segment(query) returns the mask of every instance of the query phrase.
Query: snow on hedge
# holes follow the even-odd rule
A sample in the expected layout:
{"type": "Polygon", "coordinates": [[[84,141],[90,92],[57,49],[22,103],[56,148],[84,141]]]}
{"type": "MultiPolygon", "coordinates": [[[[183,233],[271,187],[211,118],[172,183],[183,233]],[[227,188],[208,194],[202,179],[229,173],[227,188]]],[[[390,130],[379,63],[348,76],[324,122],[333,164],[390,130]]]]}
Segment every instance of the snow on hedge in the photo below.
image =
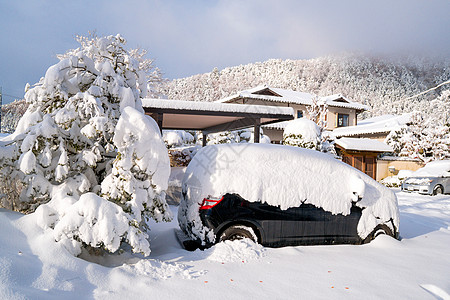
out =
{"type": "Polygon", "coordinates": [[[194,136],[190,133],[186,131],[182,130],[163,130],[163,138],[168,148],[176,147],[181,146],[187,144],[193,144],[195,139],[194,136]]]}
{"type": "Polygon", "coordinates": [[[320,150],[321,132],[319,126],[314,122],[308,119],[304,118],[300,118],[288,122],[288,124],[285,128],[283,134],[283,144],[285,145],[301,147],[303,148],[320,150]]]}
{"type": "Polygon", "coordinates": [[[193,238],[208,242],[214,241],[214,234],[202,225],[199,215],[199,206],[204,198],[210,196],[219,197],[227,193],[237,193],[245,199],[252,202],[261,201],[285,210],[289,208],[298,206],[305,202],[313,204],[335,214],[349,215],[352,203],[357,201],[358,206],[364,208],[357,229],[360,238],[366,238],[377,225],[385,223],[392,227],[389,221],[392,217],[394,224],[398,229],[399,222],[397,200],[393,192],[359,171],[337,160],[326,154],[312,150],[289,146],[266,144],[238,144],[236,145],[219,145],[205,147],[198,152],[187,168],[182,185],[184,196],[181,202],[178,215],[179,226],[185,229],[187,234],[193,238]]]}

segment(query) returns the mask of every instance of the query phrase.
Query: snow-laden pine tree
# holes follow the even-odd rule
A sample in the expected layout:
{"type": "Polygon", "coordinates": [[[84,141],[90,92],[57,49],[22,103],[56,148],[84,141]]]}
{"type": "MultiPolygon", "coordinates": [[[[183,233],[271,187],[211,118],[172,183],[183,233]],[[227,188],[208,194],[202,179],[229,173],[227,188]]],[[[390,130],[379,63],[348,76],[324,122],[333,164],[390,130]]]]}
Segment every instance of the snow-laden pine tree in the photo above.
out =
{"type": "Polygon", "coordinates": [[[20,197],[20,210],[37,213],[39,226],[53,229],[56,240],[62,242],[75,254],[79,254],[82,246],[100,247],[115,252],[122,242],[127,242],[134,251],[149,255],[150,249],[145,230],[145,219],[152,218],[158,221],[171,219],[171,214],[165,201],[165,191],[170,170],[168,155],[155,121],[143,113],[141,98],[147,95],[148,85],[158,80],[160,76],[150,60],[144,58],[145,52],[125,49],[125,39],[119,35],[104,37],[77,37],[80,47],[57,57],[60,61],[48,69],[44,77],[26,92],[25,98],[29,106],[14,132],[1,150],[2,172],[23,183],[25,187],[20,197]]]}
{"type": "Polygon", "coordinates": [[[327,126],[327,120],[328,106],[325,100],[316,95],[314,95],[311,99],[311,105],[306,107],[308,112],[308,118],[319,126],[319,127],[322,132],[327,126]]]}
{"type": "Polygon", "coordinates": [[[397,155],[418,159],[426,163],[433,160],[450,159],[450,90],[444,90],[437,98],[429,102],[428,107],[428,113],[421,112],[417,111],[412,114],[411,121],[408,125],[403,128],[393,131],[387,136],[385,142],[393,147],[394,151],[397,155]]]}

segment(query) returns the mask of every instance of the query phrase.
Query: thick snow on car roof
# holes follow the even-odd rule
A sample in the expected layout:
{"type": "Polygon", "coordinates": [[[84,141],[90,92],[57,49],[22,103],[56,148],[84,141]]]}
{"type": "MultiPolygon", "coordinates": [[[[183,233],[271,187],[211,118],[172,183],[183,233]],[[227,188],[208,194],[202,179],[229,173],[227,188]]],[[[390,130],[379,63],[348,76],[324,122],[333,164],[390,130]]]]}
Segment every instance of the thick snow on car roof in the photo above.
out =
{"type": "Polygon", "coordinates": [[[424,167],[414,172],[410,177],[435,177],[450,176],[450,160],[443,160],[441,161],[434,161],[429,163],[424,167]]]}
{"type": "Polygon", "coordinates": [[[398,229],[398,214],[397,201],[394,193],[361,172],[339,161],[328,155],[312,150],[289,146],[256,144],[232,145],[221,145],[209,146],[200,150],[188,166],[183,182],[183,190],[186,194],[185,201],[198,212],[198,206],[204,198],[210,196],[219,197],[227,193],[236,193],[248,201],[253,202],[261,201],[285,209],[298,206],[304,203],[310,203],[336,214],[348,215],[352,206],[352,202],[357,201],[359,196],[362,200],[356,205],[365,208],[358,226],[358,233],[363,239],[379,224],[386,222],[392,218],[395,225],[398,229]]]}

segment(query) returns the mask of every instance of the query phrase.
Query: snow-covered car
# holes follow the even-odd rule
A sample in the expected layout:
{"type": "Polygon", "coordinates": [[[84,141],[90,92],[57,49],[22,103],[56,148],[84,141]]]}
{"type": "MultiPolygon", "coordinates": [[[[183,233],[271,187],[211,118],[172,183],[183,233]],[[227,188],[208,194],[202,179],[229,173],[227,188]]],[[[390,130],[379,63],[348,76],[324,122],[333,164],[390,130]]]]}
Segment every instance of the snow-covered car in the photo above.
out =
{"type": "Polygon", "coordinates": [[[357,244],[369,241],[382,232],[398,239],[399,217],[397,199],[393,192],[359,171],[339,161],[327,154],[312,150],[289,146],[265,144],[226,144],[205,147],[198,152],[187,168],[182,184],[182,197],[178,212],[178,221],[181,229],[188,238],[184,240],[184,247],[194,248],[199,245],[206,247],[223,240],[247,237],[263,245],[276,247],[290,245],[340,243],[353,243],[357,244]]]}
{"type": "Polygon", "coordinates": [[[401,189],[406,192],[417,192],[421,194],[435,195],[440,194],[446,193],[446,194],[450,193],[450,160],[443,160],[441,161],[434,161],[429,163],[424,167],[416,171],[410,175],[410,177],[406,178],[402,184],[401,189]]]}

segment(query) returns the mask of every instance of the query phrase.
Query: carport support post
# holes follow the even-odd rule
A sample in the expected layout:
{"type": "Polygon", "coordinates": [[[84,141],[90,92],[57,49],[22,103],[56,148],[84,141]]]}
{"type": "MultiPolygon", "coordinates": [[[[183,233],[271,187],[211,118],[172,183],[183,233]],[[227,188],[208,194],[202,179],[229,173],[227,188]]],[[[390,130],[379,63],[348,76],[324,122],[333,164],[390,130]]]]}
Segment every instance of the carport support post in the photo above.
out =
{"type": "Polygon", "coordinates": [[[202,147],[205,147],[207,144],[207,134],[206,132],[202,132],[203,137],[202,142],[202,147]]]}
{"type": "Polygon", "coordinates": [[[161,113],[157,113],[157,123],[160,129],[161,134],[162,134],[163,120],[163,114],[161,113]]]}
{"type": "Polygon", "coordinates": [[[255,121],[254,132],[254,143],[259,143],[260,141],[260,119],[256,119],[255,121]]]}

